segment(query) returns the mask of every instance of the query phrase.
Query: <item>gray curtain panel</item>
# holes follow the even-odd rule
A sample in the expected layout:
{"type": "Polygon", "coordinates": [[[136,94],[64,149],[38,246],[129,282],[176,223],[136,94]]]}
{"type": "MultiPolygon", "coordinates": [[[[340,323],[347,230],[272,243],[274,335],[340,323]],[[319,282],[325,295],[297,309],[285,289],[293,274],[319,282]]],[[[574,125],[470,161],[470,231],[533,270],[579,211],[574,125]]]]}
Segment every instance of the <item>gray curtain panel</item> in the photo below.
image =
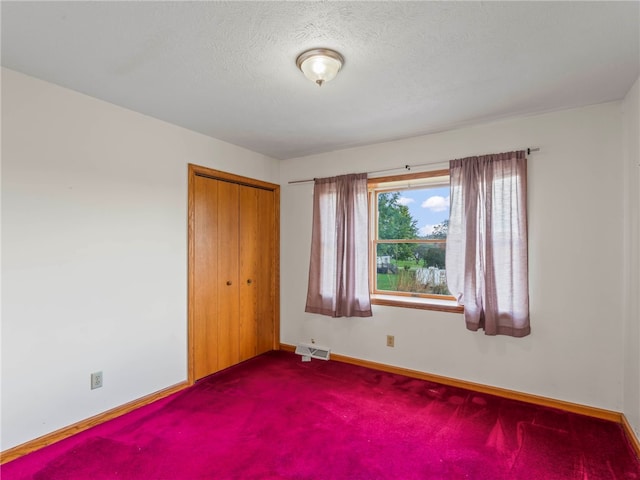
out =
{"type": "Polygon", "coordinates": [[[372,316],[369,292],[367,174],[352,174],[315,180],[312,237],[308,291],[305,311],[335,317],[365,317],[372,316]]]}
{"type": "Polygon", "coordinates": [[[528,285],[527,208],[527,180],[526,155],[523,150],[505,153],[452,160],[450,166],[451,205],[446,254],[447,283],[450,291],[464,307],[467,328],[474,331],[484,329],[486,335],[507,335],[522,338],[530,333],[528,285]]]}

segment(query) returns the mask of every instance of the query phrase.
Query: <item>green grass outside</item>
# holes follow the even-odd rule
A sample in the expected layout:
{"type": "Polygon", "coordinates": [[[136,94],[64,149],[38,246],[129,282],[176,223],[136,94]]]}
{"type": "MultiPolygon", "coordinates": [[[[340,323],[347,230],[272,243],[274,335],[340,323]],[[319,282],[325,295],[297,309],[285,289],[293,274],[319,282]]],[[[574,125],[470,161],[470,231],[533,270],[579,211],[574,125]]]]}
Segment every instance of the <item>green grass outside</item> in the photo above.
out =
{"type": "Polygon", "coordinates": [[[450,295],[446,286],[440,286],[424,285],[415,281],[415,276],[412,272],[422,267],[411,260],[392,262],[398,266],[398,274],[386,273],[377,273],[376,285],[378,290],[387,291],[400,291],[420,293],[426,293],[450,295]]]}
{"type": "Polygon", "coordinates": [[[377,274],[377,288],[380,290],[394,291],[396,283],[397,283],[396,279],[397,275],[389,274],[377,274]]]}

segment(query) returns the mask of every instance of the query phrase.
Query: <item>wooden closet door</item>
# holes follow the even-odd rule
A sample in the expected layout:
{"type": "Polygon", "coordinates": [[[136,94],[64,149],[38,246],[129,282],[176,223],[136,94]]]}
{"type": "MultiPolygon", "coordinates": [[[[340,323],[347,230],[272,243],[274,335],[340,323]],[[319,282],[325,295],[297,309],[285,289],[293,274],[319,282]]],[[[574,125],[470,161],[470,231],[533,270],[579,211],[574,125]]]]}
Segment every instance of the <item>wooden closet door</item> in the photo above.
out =
{"type": "Polygon", "coordinates": [[[193,186],[193,239],[194,243],[193,262],[193,301],[192,306],[193,329],[195,333],[193,340],[194,376],[198,379],[218,371],[218,354],[217,350],[218,340],[217,306],[218,302],[217,268],[218,250],[217,246],[218,214],[218,186],[219,182],[205,177],[195,176],[193,186]]]}
{"type": "Polygon", "coordinates": [[[218,293],[217,297],[218,339],[217,351],[218,355],[218,371],[240,362],[239,294],[239,205],[239,191],[241,187],[237,184],[218,180],[218,191],[217,202],[218,212],[217,247],[218,251],[217,260],[217,281],[218,293]]]}
{"type": "Polygon", "coordinates": [[[271,190],[257,190],[257,236],[259,240],[257,246],[256,279],[256,328],[257,346],[256,355],[278,348],[275,328],[276,308],[279,301],[276,294],[278,278],[275,273],[279,270],[279,258],[277,254],[276,235],[277,230],[276,213],[277,205],[275,192],[271,190]]]}
{"type": "Polygon", "coordinates": [[[189,380],[194,381],[277,347],[279,303],[278,285],[279,277],[279,186],[265,182],[197,166],[189,165],[189,380]]]}
{"type": "Polygon", "coordinates": [[[240,278],[239,287],[240,301],[239,305],[240,311],[239,319],[240,335],[240,360],[244,361],[255,356],[257,351],[257,293],[260,288],[260,283],[258,263],[260,252],[260,242],[258,224],[259,220],[258,201],[259,189],[247,186],[241,186],[239,206],[240,218],[239,227],[240,278]]]}

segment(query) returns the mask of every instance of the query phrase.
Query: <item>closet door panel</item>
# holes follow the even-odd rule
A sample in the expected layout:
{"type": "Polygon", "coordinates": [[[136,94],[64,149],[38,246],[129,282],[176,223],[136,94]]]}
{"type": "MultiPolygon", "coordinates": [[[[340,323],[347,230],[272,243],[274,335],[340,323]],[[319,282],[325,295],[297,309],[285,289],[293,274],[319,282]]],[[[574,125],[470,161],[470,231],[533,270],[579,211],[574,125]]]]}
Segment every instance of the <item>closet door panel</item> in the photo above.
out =
{"type": "Polygon", "coordinates": [[[240,214],[239,230],[240,234],[240,280],[239,284],[240,294],[240,313],[239,317],[240,327],[240,359],[245,360],[255,356],[257,349],[256,315],[257,311],[257,300],[256,293],[260,287],[257,263],[259,259],[259,245],[261,240],[258,235],[258,193],[261,189],[245,186],[241,186],[239,208],[240,214]]]}
{"type": "Polygon", "coordinates": [[[239,327],[238,323],[239,307],[239,278],[238,273],[239,259],[238,209],[239,185],[219,180],[217,201],[218,209],[217,254],[217,270],[218,306],[217,310],[218,324],[218,370],[226,368],[239,362],[239,327]]]}
{"type": "Polygon", "coordinates": [[[276,254],[275,236],[276,212],[275,195],[273,191],[259,190],[257,201],[258,222],[257,269],[257,312],[256,317],[257,355],[277,348],[275,334],[275,307],[280,298],[275,298],[277,280],[274,272],[279,271],[276,262],[280,260],[276,254]]]}
{"type": "Polygon", "coordinates": [[[194,372],[196,378],[202,378],[218,370],[217,357],[218,333],[216,307],[218,302],[217,297],[217,250],[215,242],[217,229],[217,210],[218,182],[207,178],[196,176],[194,180],[195,197],[194,208],[195,224],[194,237],[195,241],[194,250],[194,298],[193,309],[194,327],[198,334],[194,336],[194,372]]]}

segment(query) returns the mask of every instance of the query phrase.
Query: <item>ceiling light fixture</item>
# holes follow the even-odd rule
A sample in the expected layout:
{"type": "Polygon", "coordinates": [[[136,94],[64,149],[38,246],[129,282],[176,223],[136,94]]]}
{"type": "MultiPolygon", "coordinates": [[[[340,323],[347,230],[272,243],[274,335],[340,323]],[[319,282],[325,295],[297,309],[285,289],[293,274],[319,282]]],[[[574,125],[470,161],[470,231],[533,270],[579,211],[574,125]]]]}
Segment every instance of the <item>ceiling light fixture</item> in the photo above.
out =
{"type": "Polygon", "coordinates": [[[341,54],[333,50],[320,48],[305,51],[299,55],[296,61],[296,64],[306,77],[320,86],[334,78],[340,70],[344,63],[344,59],[341,54]]]}

